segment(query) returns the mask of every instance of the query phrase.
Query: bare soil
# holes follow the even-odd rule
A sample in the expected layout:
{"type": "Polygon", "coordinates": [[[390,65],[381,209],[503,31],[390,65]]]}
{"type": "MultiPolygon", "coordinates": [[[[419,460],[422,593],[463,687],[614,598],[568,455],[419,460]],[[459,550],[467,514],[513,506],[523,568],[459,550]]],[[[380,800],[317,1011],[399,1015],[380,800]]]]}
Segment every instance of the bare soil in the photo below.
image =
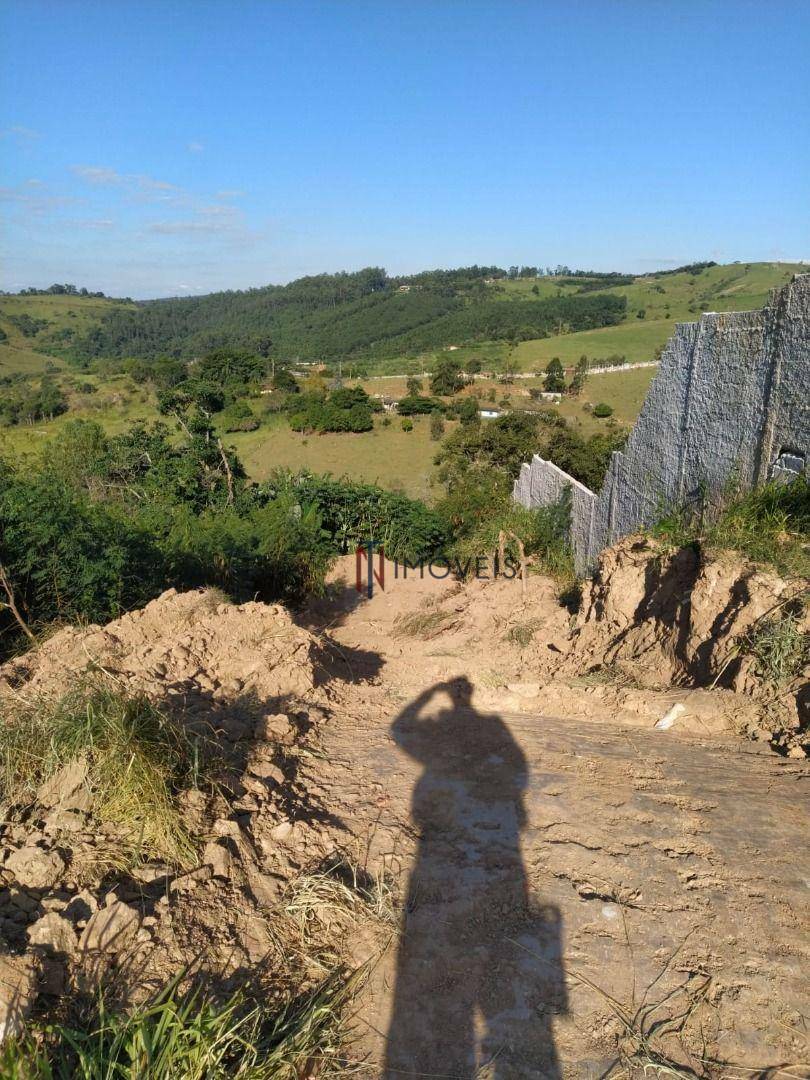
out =
{"type": "Polygon", "coordinates": [[[669,1076],[808,1076],[808,940],[807,767],[803,752],[803,684],[790,686],[777,705],[732,651],[737,634],[794,586],[735,567],[675,565],[627,546],[605,566],[576,618],[559,604],[553,581],[531,574],[525,598],[518,580],[454,582],[386,568],[384,589],[357,593],[353,557],[337,564],[327,596],[293,617],[279,606],[223,604],[213,593],[170,594],[107,627],[63,631],[38,651],[0,670],[0,696],[54,692],[90,667],[213,726],[224,749],[230,775],[214,795],[191,790],[182,797],[202,853],[199,867],[182,872],[152,863],[92,881],[93,810],[69,806],[82,827],[62,830],[52,790],[33,807],[7,809],[0,845],[0,930],[17,984],[39,979],[27,1005],[46,1013],[58,1009],[65,989],[91,963],[94,985],[111,973],[124,996],[140,997],[183,964],[198,963],[227,986],[265,985],[267,999],[313,983],[337,963],[370,966],[357,1004],[351,1065],[371,1077],[585,1078],[654,1075],[668,1063],[669,1076]],[[302,880],[344,855],[392,894],[395,911],[342,914],[312,908],[305,931],[291,914],[302,880]],[[21,865],[35,866],[34,884],[21,865]]]}

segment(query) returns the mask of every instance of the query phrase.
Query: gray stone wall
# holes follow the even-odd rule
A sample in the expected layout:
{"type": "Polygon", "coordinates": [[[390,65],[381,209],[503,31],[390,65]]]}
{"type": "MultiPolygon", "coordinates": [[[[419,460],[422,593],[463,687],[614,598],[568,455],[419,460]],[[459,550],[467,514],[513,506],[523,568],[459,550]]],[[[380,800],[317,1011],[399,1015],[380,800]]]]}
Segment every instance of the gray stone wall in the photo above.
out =
{"type": "Polygon", "coordinates": [[[602,549],[638,527],[654,523],[666,510],[698,502],[705,494],[716,495],[731,487],[748,490],[775,476],[789,477],[799,470],[810,476],[810,275],[802,275],[772,294],[769,305],[761,311],[703,315],[698,323],[678,325],[662,356],[660,366],[624,451],[614,453],[598,496],[538,455],[522,467],[514,488],[514,499],[528,508],[555,503],[568,485],[572,491],[572,544],[578,573],[590,570],[602,549]]]}

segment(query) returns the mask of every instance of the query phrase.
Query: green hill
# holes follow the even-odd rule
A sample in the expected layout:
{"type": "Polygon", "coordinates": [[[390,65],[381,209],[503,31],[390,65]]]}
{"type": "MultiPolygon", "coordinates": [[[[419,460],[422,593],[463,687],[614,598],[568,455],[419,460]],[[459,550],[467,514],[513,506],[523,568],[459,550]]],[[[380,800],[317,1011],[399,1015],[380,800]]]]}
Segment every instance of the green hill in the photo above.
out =
{"type": "Polygon", "coordinates": [[[0,295],[0,376],[18,372],[39,374],[49,366],[61,367],[63,362],[57,355],[67,355],[77,340],[83,340],[92,329],[100,324],[108,313],[123,306],[125,302],[102,298],[73,295],[0,295]]]}
{"type": "Polygon", "coordinates": [[[671,334],[676,322],[697,319],[702,311],[738,310],[763,306],[769,292],[806,266],[775,263],[737,263],[730,265],[704,264],[641,276],[564,271],[539,277],[518,275],[493,267],[475,267],[390,278],[381,268],[303,278],[286,285],[138,303],[72,296],[0,296],[0,375],[15,371],[38,372],[58,357],[86,367],[97,359],[135,357],[149,360],[166,354],[192,360],[218,347],[235,346],[268,353],[282,361],[342,361],[358,358],[373,371],[401,371],[408,361],[428,366],[438,353],[452,347],[462,362],[474,357],[497,369],[508,357],[513,366],[529,370],[543,366],[554,355],[571,364],[583,354],[594,360],[620,354],[629,361],[650,360],[671,334]]]}

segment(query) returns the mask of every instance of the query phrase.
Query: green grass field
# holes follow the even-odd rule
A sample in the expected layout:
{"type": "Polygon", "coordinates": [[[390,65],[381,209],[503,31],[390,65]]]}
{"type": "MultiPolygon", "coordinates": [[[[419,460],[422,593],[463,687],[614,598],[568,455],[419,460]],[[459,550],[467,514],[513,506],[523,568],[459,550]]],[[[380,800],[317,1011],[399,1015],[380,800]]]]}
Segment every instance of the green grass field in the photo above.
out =
{"type": "Polygon", "coordinates": [[[7,344],[0,344],[0,376],[19,373],[38,375],[53,367],[58,368],[64,367],[64,362],[57,358],[41,352],[36,351],[30,347],[20,347],[7,344]]]}
{"type": "Polygon", "coordinates": [[[280,418],[252,432],[230,434],[222,437],[226,443],[235,447],[249,475],[256,480],[265,479],[275,467],[311,470],[378,484],[389,489],[401,491],[411,496],[430,500],[432,461],[439,445],[429,437],[429,417],[414,417],[414,431],[402,432],[399,417],[393,416],[390,427],[381,427],[379,417],[372,433],[304,435],[291,430],[284,419],[280,418]]]}
{"type": "Polygon", "coordinates": [[[665,344],[675,330],[675,320],[635,321],[636,325],[623,323],[617,326],[549,338],[521,342],[516,348],[514,355],[516,370],[525,371],[543,370],[552,357],[558,357],[565,367],[572,367],[584,354],[592,361],[615,354],[624,355],[628,362],[642,362],[654,360],[657,347],[665,344]]]}

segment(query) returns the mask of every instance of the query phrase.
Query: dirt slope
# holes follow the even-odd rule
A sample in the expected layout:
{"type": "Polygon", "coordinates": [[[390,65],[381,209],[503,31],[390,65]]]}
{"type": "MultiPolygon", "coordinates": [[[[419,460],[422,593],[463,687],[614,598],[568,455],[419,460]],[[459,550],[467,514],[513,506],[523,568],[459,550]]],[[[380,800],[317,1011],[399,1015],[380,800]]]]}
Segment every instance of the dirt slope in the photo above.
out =
{"type": "Polygon", "coordinates": [[[763,701],[750,675],[739,668],[723,688],[707,688],[729,654],[704,643],[729,644],[747,617],[783,595],[785,583],[747,577],[748,600],[728,609],[738,578],[693,566],[688,623],[676,572],[655,579],[650,558],[628,549],[598,577],[577,621],[559,605],[552,582],[532,575],[525,598],[516,581],[458,583],[392,575],[369,598],[355,591],[353,559],[337,566],[328,596],[294,618],[280,606],[225,604],[213,593],[170,594],[104,628],[61,631],[40,650],[0,669],[0,698],[55,692],[87,671],[139,690],[216,732],[226,769],[221,786],[208,795],[192,789],[182,795],[186,819],[200,843],[200,866],[182,871],[150,860],[128,872],[92,876],[100,837],[74,775],[26,807],[8,808],[0,837],[0,932],[7,948],[3,981],[26,988],[26,1005],[49,1011],[77,971],[112,972],[124,995],[142,995],[183,964],[198,960],[227,987],[259,980],[270,1002],[283,986],[313,985],[331,964],[376,961],[358,1005],[358,1042],[353,1053],[373,1076],[598,1077],[621,1055],[640,1052],[636,1072],[662,1053],[699,1076],[746,1076],[716,1060],[751,1069],[807,1061],[807,997],[800,973],[807,968],[807,766],[740,737],[762,726],[763,701]],[[291,912],[301,881],[334,856],[347,854],[394,894],[397,930],[371,914],[331,924],[328,911],[306,924],[319,949],[306,960],[291,912]],[[677,703],[686,707],[667,730],[653,727],[677,703]]]}

